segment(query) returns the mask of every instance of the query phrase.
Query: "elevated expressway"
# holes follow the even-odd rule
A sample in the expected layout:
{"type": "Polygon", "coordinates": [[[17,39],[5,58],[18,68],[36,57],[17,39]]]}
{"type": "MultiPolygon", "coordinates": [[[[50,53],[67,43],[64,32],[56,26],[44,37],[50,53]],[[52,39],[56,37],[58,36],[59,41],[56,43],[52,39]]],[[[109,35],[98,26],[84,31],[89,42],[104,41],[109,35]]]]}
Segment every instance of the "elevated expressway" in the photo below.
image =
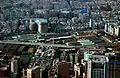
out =
{"type": "MultiPolygon", "coordinates": [[[[57,44],[43,43],[37,43],[25,42],[15,41],[11,41],[3,40],[5,41],[0,41],[0,44],[13,44],[26,45],[39,45],[48,47],[52,47],[63,48],[75,49],[76,48],[80,49],[80,48],[84,49],[83,48],[89,51],[91,50],[92,51],[104,51],[104,48],[103,50],[101,49],[89,49],[85,46],[80,45],[82,46],[73,46],[65,45],[57,44]]],[[[94,47],[97,45],[92,45],[94,47]]]]}
{"type": "Polygon", "coordinates": [[[54,47],[67,48],[80,48],[84,46],[70,46],[66,45],[56,44],[44,43],[38,43],[26,42],[14,41],[10,41],[4,40],[6,41],[0,41],[1,44],[15,44],[28,45],[36,45],[47,46],[54,47]]]}

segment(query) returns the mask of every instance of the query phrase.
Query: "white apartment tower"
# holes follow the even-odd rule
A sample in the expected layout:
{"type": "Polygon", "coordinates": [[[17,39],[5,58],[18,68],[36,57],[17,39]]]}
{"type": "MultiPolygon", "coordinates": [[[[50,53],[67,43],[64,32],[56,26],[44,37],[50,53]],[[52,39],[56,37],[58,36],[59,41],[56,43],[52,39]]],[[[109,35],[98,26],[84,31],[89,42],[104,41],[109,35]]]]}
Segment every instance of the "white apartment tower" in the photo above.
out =
{"type": "Polygon", "coordinates": [[[108,63],[108,57],[100,55],[90,55],[89,60],[87,66],[87,78],[108,78],[108,66],[109,68],[108,63]]]}

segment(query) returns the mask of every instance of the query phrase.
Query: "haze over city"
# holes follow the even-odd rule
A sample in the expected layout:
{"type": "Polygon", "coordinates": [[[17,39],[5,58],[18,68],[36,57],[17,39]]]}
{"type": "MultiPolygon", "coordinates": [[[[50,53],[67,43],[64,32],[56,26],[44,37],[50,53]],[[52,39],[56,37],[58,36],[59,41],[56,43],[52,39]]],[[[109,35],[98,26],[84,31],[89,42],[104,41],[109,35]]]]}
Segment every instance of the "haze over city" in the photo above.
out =
{"type": "Polygon", "coordinates": [[[120,0],[61,0],[0,0],[0,78],[120,78],[120,7],[119,9],[120,4],[120,0]]]}

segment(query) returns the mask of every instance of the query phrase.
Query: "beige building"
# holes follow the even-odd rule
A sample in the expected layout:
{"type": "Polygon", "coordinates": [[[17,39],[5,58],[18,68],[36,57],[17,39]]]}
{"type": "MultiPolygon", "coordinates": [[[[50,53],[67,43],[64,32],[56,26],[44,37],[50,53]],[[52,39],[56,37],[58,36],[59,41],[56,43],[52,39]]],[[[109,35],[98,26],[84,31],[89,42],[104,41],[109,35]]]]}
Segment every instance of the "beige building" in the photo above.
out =
{"type": "Polygon", "coordinates": [[[42,78],[42,73],[41,75],[40,67],[38,66],[34,66],[36,67],[28,68],[27,71],[27,78],[42,78]]]}
{"type": "Polygon", "coordinates": [[[116,36],[120,36],[120,26],[115,26],[114,29],[114,35],[116,36]]]}

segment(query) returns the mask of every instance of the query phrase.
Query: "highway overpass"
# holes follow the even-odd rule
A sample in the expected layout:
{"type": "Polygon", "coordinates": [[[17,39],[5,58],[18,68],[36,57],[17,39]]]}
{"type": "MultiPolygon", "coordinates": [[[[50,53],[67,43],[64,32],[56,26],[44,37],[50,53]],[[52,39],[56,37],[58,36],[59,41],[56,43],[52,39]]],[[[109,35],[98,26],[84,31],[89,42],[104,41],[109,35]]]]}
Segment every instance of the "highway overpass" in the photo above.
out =
{"type": "Polygon", "coordinates": [[[3,40],[5,41],[0,41],[0,43],[7,44],[15,44],[28,45],[38,45],[47,46],[54,47],[67,48],[82,48],[84,46],[71,46],[58,44],[54,44],[44,43],[38,43],[26,42],[15,41],[11,41],[3,40]]]}

